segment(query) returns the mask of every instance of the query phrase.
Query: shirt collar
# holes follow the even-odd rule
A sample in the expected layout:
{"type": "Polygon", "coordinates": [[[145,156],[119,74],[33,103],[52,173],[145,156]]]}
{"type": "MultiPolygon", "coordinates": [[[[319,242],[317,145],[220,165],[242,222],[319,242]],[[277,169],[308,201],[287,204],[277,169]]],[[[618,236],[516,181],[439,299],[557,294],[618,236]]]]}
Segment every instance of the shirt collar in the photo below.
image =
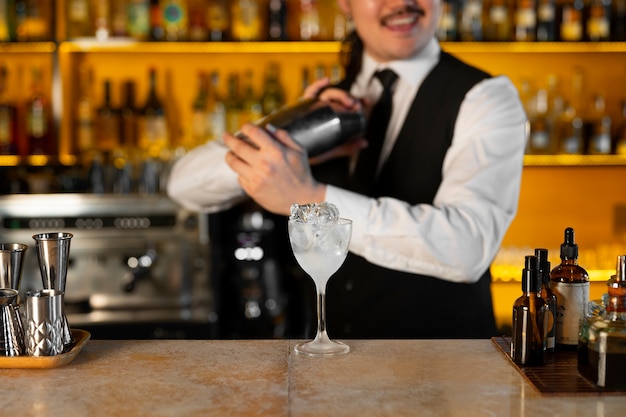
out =
{"type": "Polygon", "coordinates": [[[403,81],[415,86],[420,83],[426,75],[434,66],[438,62],[441,48],[437,39],[433,37],[427,45],[415,55],[408,59],[379,63],[372,58],[367,52],[363,53],[362,67],[356,81],[365,90],[375,72],[387,68],[394,70],[403,81]]]}

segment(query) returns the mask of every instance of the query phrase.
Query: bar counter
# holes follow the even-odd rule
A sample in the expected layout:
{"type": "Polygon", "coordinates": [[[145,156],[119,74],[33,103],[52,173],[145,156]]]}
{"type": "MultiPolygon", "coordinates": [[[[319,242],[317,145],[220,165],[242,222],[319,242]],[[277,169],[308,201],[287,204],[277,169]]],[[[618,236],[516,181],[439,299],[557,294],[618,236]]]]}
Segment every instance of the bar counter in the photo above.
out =
{"type": "Polygon", "coordinates": [[[0,369],[1,390],[0,407],[2,416],[134,416],[316,416],[499,416],[620,416],[626,408],[626,395],[545,396],[536,391],[490,340],[347,340],[353,351],[344,356],[324,358],[302,356],[294,353],[295,340],[156,340],[116,341],[91,339],[71,363],[53,369],[0,369]]]}

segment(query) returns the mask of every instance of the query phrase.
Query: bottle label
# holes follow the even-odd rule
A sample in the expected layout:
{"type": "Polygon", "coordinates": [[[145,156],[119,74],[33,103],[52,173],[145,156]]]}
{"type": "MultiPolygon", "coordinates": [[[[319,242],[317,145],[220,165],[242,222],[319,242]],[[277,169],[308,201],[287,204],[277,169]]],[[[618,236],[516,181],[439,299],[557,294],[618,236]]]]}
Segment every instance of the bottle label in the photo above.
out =
{"type": "Polygon", "coordinates": [[[566,345],[578,345],[578,339],[580,320],[584,318],[584,314],[585,308],[589,300],[589,282],[577,283],[550,282],[550,288],[556,293],[557,299],[556,338],[556,343],[566,345]]]}

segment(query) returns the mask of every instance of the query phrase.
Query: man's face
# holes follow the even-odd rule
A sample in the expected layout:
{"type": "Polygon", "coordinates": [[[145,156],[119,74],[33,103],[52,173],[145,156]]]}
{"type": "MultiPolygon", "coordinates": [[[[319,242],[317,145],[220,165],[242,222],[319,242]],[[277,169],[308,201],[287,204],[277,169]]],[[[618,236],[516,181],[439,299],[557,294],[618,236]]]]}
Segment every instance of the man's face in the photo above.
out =
{"type": "Polygon", "coordinates": [[[435,33],[440,13],[440,0],[337,0],[343,11],[352,17],[356,30],[363,42],[366,50],[373,58],[380,62],[405,59],[412,56],[426,46],[435,33]]]}

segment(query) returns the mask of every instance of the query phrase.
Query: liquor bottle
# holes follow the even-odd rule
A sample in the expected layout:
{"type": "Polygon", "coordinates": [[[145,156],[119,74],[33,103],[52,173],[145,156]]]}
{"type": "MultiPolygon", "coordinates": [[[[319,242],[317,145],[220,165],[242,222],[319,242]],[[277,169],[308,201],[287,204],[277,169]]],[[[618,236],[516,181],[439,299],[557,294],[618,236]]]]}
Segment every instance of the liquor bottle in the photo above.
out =
{"type": "Polygon", "coordinates": [[[113,192],[117,194],[129,194],[135,187],[134,183],[135,179],[134,175],[137,168],[139,155],[137,153],[137,116],[138,118],[135,100],[135,83],[131,80],[127,80],[122,83],[122,104],[119,109],[119,117],[120,124],[118,145],[113,151],[111,156],[113,171],[113,192]]]}
{"type": "Polygon", "coordinates": [[[573,228],[567,227],[564,233],[564,241],[561,245],[560,252],[561,263],[550,271],[550,287],[557,297],[556,339],[557,349],[575,349],[578,344],[579,321],[584,317],[584,312],[589,299],[589,277],[587,271],[578,264],[578,246],[575,242],[573,228]]]}
{"type": "Polygon", "coordinates": [[[550,263],[548,259],[548,250],[543,248],[535,248],[535,255],[538,261],[538,268],[541,284],[541,296],[545,302],[547,308],[545,325],[546,331],[546,351],[549,353],[554,353],[556,344],[556,325],[557,303],[557,297],[551,289],[550,286],[550,263]]]}
{"type": "Polygon", "coordinates": [[[162,154],[169,146],[168,127],[165,109],[157,92],[157,76],[155,68],[149,68],[149,84],[148,95],[141,111],[141,126],[139,136],[139,145],[145,157],[150,158],[160,158],[162,154]]]}
{"type": "Polygon", "coordinates": [[[585,5],[584,0],[573,0],[570,2],[565,2],[562,6],[561,11],[560,36],[560,40],[572,42],[581,41],[584,39],[584,13],[585,5]]]}
{"type": "Polygon", "coordinates": [[[621,101],[621,122],[619,123],[615,137],[615,153],[619,155],[626,155],[626,99],[621,101]]]}
{"type": "Polygon", "coordinates": [[[126,31],[128,36],[139,41],[144,41],[149,39],[150,35],[150,6],[148,0],[128,0],[126,8],[126,31]]]}
{"type": "Polygon", "coordinates": [[[9,73],[6,66],[0,64],[0,155],[16,155],[19,153],[18,142],[18,133],[17,128],[18,124],[17,117],[17,109],[10,99],[8,87],[9,73]]]}
{"type": "Polygon", "coordinates": [[[121,146],[128,150],[130,158],[135,154],[138,141],[138,111],[136,104],[135,82],[131,80],[127,80],[122,83],[122,96],[123,98],[121,107],[119,108],[120,122],[120,128],[119,141],[121,146]]]}
{"type": "Polygon", "coordinates": [[[239,123],[242,124],[255,122],[263,116],[263,110],[261,102],[255,93],[253,83],[253,74],[251,70],[247,70],[244,74],[244,82],[242,98],[242,110],[239,123]]]}
{"type": "Polygon", "coordinates": [[[537,14],[535,0],[517,0],[515,11],[515,17],[514,21],[515,25],[515,41],[532,41],[536,40],[537,28],[537,14]]]}
{"type": "Polygon", "coordinates": [[[120,119],[118,110],[112,105],[111,94],[111,81],[107,79],[103,81],[103,96],[101,105],[96,110],[96,147],[98,151],[104,154],[110,152],[119,145],[120,119]]]}
{"type": "Polygon", "coordinates": [[[208,6],[206,10],[207,18],[206,17],[209,33],[209,41],[219,42],[229,40],[230,23],[231,19],[230,17],[229,0],[209,0],[208,6]]]}
{"type": "Polygon", "coordinates": [[[226,129],[226,112],[225,105],[218,91],[220,83],[219,78],[219,74],[216,72],[212,72],[210,78],[210,85],[208,91],[208,95],[207,104],[209,125],[208,128],[208,140],[221,139],[226,129]]]}
{"type": "Polygon", "coordinates": [[[11,23],[14,22],[14,17],[12,20],[11,17],[15,13],[14,6],[11,2],[11,0],[0,0],[0,42],[9,42],[13,40],[12,32],[15,30],[11,28],[11,23]]]}
{"type": "Polygon", "coordinates": [[[612,5],[610,0],[591,0],[588,5],[588,11],[586,23],[586,40],[591,41],[606,41],[610,40],[611,32],[611,17],[610,19],[612,5]]]}
{"type": "Polygon", "coordinates": [[[190,141],[182,144],[185,149],[190,149],[207,141],[209,135],[208,131],[209,127],[208,104],[208,98],[209,80],[208,76],[209,75],[202,71],[197,74],[197,88],[196,95],[192,104],[192,121],[190,141]]]}
{"type": "Polygon", "coordinates": [[[285,103],[285,95],[283,87],[280,81],[279,72],[279,65],[275,62],[271,62],[268,66],[266,76],[262,88],[262,99],[261,97],[262,111],[263,115],[268,115],[282,107],[285,103]]]}
{"type": "Polygon", "coordinates": [[[436,34],[438,39],[441,41],[457,41],[458,31],[457,25],[458,19],[457,17],[458,13],[458,2],[454,0],[444,0],[442,3],[442,10],[436,34]]]}
{"type": "Polygon", "coordinates": [[[165,35],[163,23],[163,15],[160,0],[150,0],[149,9],[150,21],[150,40],[158,42],[165,40],[165,35]]]}
{"type": "Polygon", "coordinates": [[[299,15],[299,40],[308,41],[320,40],[320,17],[318,0],[300,0],[299,15]]]}
{"type": "Polygon", "coordinates": [[[626,0],[612,0],[613,8],[611,15],[612,21],[611,26],[611,40],[616,41],[626,41],[626,0]]]}
{"type": "Polygon", "coordinates": [[[16,28],[17,40],[23,42],[46,41],[51,39],[52,6],[52,2],[45,0],[16,0],[15,4],[16,16],[16,28]]]}
{"type": "Polygon", "coordinates": [[[539,275],[538,260],[536,256],[529,255],[525,257],[525,266],[522,272],[522,287],[523,295],[516,299],[513,305],[512,330],[511,357],[516,364],[527,366],[544,365],[546,356],[546,322],[548,314],[546,302],[541,296],[541,279],[539,275]]]}
{"type": "Polygon", "coordinates": [[[275,41],[283,41],[288,39],[287,30],[287,7],[286,0],[269,0],[268,5],[268,39],[275,41]]]}
{"type": "Polygon", "coordinates": [[[240,122],[241,118],[242,107],[239,90],[239,75],[236,73],[230,73],[227,82],[227,94],[224,101],[226,116],[226,130],[229,132],[237,132],[241,126],[240,122]]]}
{"type": "Polygon", "coordinates": [[[183,41],[187,39],[187,31],[188,19],[186,2],[182,0],[164,0],[161,5],[163,15],[162,19],[165,41],[183,41]]]}
{"type": "Polygon", "coordinates": [[[617,259],[616,274],[607,281],[608,291],[608,296],[604,312],[599,315],[586,317],[582,322],[579,340],[578,367],[579,373],[598,387],[623,391],[626,387],[626,331],[626,255],[619,255],[617,259]]]}
{"type": "Polygon", "coordinates": [[[460,41],[483,41],[483,5],[482,0],[462,0],[461,3],[459,29],[460,41]]]}
{"type": "Polygon", "coordinates": [[[594,98],[594,102],[589,123],[590,134],[589,139],[588,153],[592,155],[603,155],[610,154],[612,150],[612,120],[606,111],[605,100],[603,95],[596,95],[594,98]]]}
{"type": "Polygon", "coordinates": [[[485,15],[483,19],[483,23],[484,41],[511,41],[513,38],[513,0],[488,0],[485,4],[485,15]]]}
{"type": "Polygon", "coordinates": [[[264,0],[234,0],[231,5],[231,34],[234,41],[260,41],[265,39],[267,32],[267,9],[264,5],[264,0]]]}
{"type": "Polygon", "coordinates": [[[67,35],[68,39],[74,39],[76,38],[93,36],[95,32],[93,27],[89,0],[70,0],[66,2],[67,6],[66,16],[67,14],[67,35]]]}
{"type": "Polygon", "coordinates": [[[96,39],[100,41],[104,41],[108,39],[111,35],[111,5],[108,0],[95,0],[93,4],[94,23],[95,35],[96,39]]]}
{"type": "Polygon", "coordinates": [[[44,92],[44,86],[42,70],[38,67],[32,67],[31,87],[32,93],[26,104],[26,129],[29,152],[32,155],[52,155],[55,151],[55,147],[52,127],[51,106],[49,95],[44,92]]]}
{"type": "Polygon", "coordinates": [[[559,147],[558,153],[566,155],[579,155],[584,153],[584,123],[582,118],[578,116],[575,109],[570,103],[566,103],[564,110],[559,116],[556,121],[556,131],[559,147]]]}
{"type": "Polygon", "coordinates": [[[188,0],[187,5],[189,18],[188,16],[188,38],[190,41],[197,42],[206,41],[208,38],[208,31],[206,19],[207,15],[206,10],[206,0],[188,0]]]}
{"type": "Polygon", "coordinates": [[[116,37],[127,37],[127,0],[110,0],[110,18],[111,36],[116,37]]]}
{"type": "Polygon", "coordinates": [[[536,92],[530,114],[528,116],[530,127],[530,134],[528,143],[527,154],[540,155],[552,154],[554,150],[553,135],[550,114],[548,90],[545,88],[539,88],[536,92]]]}
{"type": "Polygon", "coordinates": [[[85,66],[80,68],[79,73],[79,97],[76,105],[75,122],[75,149],[84,161],[90,158],[90,153],[95,150],[95,131],[94,126],[95,122],[94,109],[91,91],[93,77],[91,68],[85,66]]]}
{"type": "Polygon", "coordinates": [[[537,28],[536,41],[545,41],[550,42],[556,40],[556,30],[557,26],[556,21],[556,9],[555,0],[538,0],[537,9],[537,28]]]}

